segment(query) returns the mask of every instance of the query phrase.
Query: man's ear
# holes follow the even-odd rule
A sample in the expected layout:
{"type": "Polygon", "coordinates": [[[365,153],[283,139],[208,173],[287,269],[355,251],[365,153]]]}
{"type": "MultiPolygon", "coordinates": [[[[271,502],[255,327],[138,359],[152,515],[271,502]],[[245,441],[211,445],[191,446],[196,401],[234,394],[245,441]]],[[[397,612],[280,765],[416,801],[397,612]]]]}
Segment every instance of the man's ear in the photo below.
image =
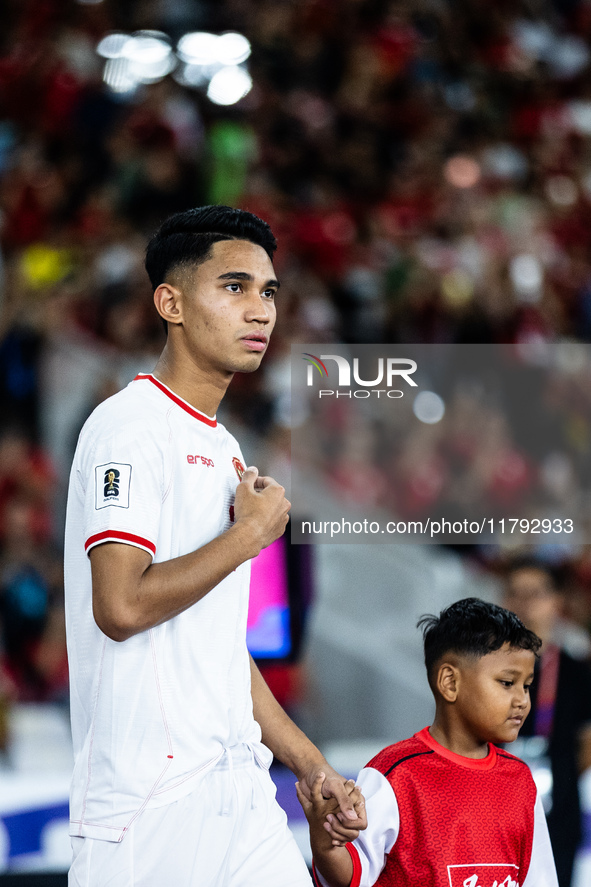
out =
{"type": "Polygon", "coordinates": [[[182,294],[180,289],[168,283],[162,283],[156,289],[154,293],[154,303],[157,310],[161,317],[170,324],[174,324],[179,325],[182,321],[182,294]]]}
{"type": "Polygon", "coordinates": [[[445,701],[452,703],[456,701],[459,687],[460,675],[458,667],[449,662],[444,662],[439,666],[436,678],[436,686],[439,693],[445,701]]]}

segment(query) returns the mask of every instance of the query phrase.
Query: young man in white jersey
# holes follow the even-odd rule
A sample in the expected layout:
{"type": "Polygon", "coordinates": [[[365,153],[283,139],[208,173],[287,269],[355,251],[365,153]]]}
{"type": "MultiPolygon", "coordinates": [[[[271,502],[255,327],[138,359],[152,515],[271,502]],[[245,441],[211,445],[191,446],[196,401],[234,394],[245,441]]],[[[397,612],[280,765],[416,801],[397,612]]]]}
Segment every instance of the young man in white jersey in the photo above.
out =
{"type": "Polygon", "coordinates": [[[276,243],[268,225],[248,212],[213,206],[183,212],[166,221],[148,245],[146,266],[154,288],[154,302],[168,329],[167,343],[152,375],[141,376],[96,409],[81,432],[70,480],[66,537],[66,604],[75,767],[71,797],[71,831],[74,853],[69,887],[159,887],[166,882],[187,887],[303,887],[311,881],[276,800],[268,771],[272,753],[295,773],[306,792],[324,772],[323,793],[340,803],[340,821],[330,826],[335,841],[344,840],[366,823],[362,804],[353,805],[352,789],[279,707],[247,652],[246,635],[250,559],[284,533],[290,506],[280,485],[254,468],[245,469],[238,443],[214,418],[234,372],[251,372],[259,367],[275,322],[275,295],[279,286],[271,263],[276,243]]]}

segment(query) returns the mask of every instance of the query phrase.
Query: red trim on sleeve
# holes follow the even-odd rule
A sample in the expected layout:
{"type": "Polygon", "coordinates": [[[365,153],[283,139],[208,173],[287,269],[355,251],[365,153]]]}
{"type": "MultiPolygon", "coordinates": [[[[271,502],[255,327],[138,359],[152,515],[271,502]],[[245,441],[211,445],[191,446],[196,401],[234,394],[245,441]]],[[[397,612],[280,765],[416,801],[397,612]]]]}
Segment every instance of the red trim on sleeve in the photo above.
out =
{"type": "Polygon", "coordinates": [[[133,381],[139,381],[146,380],[152,382],[157,388],[174,402],[178,406],[195,418],[207,425],[211,427],[217,427],[217,422],[216,418],[212,418],[197,410],[184,400],[177,395],[170,389],[151,374],[138,374],[133,381]]]}
{"type": "MultiPolygon", "coordinates": [[[[347,843],[345,846],[351,858],[353,865],[353,875],[349,887],[359,887],[361,879],[362,870],[360,858],[358,852],[353,843],[347,843]]],[[[317,872],[314,862],[312,862],[312,871],[315,887],[323,887],[323,886],[317,876],[317,872]]]]}
{"type": "Polygon", "coordinates": [[[345,846],[349,853],[353,864],[353,875],[350,883],[350,887],[359,887],[361,880],[362,868],[359,854],[353,843],[349,842],[345,846]]]}
{"type": "Polygon", "coordinates": [[[89,537],[85,544],[85,550],[87,554],[91,547],[99,543],[107,541],[119,541],[147,549],[155,556],[156,550],[156,546],[150,541],[140,536],[125,532],[111,530],[107,530],[89,537]]]}

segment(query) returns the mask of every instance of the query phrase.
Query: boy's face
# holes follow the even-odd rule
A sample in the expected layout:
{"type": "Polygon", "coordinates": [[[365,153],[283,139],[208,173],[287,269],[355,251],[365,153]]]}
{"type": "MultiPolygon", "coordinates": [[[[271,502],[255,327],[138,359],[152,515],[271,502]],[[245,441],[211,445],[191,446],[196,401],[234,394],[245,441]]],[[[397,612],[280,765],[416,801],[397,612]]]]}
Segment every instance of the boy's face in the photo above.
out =
{"type": "Polygon", "coordinates": [[[455,702],[456,712],[466,733],[479,743],[490,742],[497,744],[510,742],[516,739],[520,729],[531,708],[529,689],[533,680],[535,657],[531,651],[515,648],[506,643],[498,650],[477,659],[463,657],[458,666],[457,698],[455,702]]]}

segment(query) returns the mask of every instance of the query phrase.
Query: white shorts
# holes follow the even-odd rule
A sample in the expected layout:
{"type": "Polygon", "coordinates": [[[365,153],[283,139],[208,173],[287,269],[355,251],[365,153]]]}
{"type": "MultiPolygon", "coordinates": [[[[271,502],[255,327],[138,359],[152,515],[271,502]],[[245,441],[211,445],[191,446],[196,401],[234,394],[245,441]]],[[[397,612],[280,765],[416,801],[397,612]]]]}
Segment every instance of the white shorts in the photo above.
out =
{"type": "Polygon", "coordinates": [[[267,771],[254,762],[251,754],[235,753],[233,748],[231,758],[227,753],[215,768],[205,774],[191,794],[164,807],[145,810],[132,824],[122,842],[116,843],[81,837],[71,838],[74,856],[69,875],[69,887],[243,887],[311,887],[312,882],[303,858],[287,825],[287,817],[275,800],[276,789],[267,771]]]}

